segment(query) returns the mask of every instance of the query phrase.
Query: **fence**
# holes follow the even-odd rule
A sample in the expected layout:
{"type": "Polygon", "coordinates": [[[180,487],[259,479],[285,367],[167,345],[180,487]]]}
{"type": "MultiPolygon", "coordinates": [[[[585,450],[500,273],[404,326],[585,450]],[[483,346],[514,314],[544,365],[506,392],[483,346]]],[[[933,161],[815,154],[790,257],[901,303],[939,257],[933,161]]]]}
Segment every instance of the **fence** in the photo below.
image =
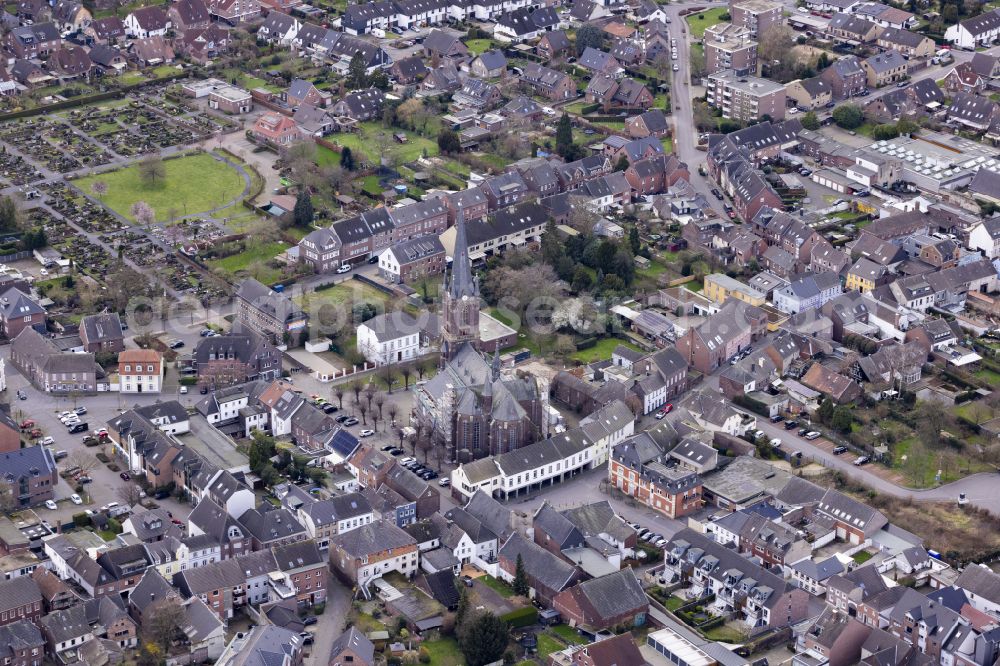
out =
{"type": "Polygon", "coordinates": [[[33,252],[29,250],[21,251],[12,254],[0,255],[0,262],[6,263],[30,258],[33,256],[33,252]]]}

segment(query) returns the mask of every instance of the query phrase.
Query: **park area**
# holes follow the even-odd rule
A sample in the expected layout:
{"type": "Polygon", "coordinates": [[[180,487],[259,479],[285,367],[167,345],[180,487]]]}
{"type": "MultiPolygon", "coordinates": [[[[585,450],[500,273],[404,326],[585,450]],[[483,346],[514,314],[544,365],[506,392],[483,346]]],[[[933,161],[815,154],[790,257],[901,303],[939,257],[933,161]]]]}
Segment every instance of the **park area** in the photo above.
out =
{"type": "Polygon", "coordinates": [[[86,194],[96,197],[107,207],[133,222],[137,221],[130,211],[133,205],[142,200],[154,210],[156,221],[161,222],[177,217],[205,213],[225,206],[242,195],[246,186],[243,176],[231,166],[207,153],[200,153],[162,161],[162,172],[154,178],[144,177],[141,165],[137,163],[123,169],[84,177],[73,181],[74,185],[86,194]],[[100,195],[95,192],[94,184],[99,182],[106,186],[106,192],[100,195]]]}

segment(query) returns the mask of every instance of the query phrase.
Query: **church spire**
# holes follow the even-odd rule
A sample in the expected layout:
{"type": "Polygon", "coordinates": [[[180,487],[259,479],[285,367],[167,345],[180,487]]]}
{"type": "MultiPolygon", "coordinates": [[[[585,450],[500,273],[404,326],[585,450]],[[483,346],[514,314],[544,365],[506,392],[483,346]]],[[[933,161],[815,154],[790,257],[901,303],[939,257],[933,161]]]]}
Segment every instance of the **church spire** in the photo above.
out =
{"type": "Polygon", "coordinates": [[[499,346],[494,352],[492,360],[492,381],[497,381],[500,377],[500,367],[499,346]]]}
{"type": "Polygon", "coordinates": [[[464,295],[473,298],[478,297],[478,291],[476,283],[473,278],[468,251],[468,244],[465,225],[464,212],[460,206],[457,217],[454,255],[449,292],[454,299],[461,299],[464,295]]]}

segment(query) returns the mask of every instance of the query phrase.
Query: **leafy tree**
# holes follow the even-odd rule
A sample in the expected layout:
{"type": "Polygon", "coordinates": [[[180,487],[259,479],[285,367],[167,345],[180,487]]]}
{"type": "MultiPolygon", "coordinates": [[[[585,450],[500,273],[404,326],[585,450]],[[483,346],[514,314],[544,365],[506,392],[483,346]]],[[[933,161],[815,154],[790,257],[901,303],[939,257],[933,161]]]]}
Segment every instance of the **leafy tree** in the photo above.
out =
{"type": "Polygon", "coordinates": [[[900,135],[916,133],[920,127],[916,122],[904,118],[899,120],[896,124],[896,129],[900,135]]]}
{"type": "Polygon", "coordinates": [[[457,133],[449,129],[442,129],[438,136],[438,145],[441,152],[445,154],[453,154],[461,151],[461,142],[457,133]]]}
{"type": "Polygon", "coordinates": [[[615,171],[623,171],[627,170],[630,165],[627,155],[623,153],[618,160],[615,166],[615,171]]]}
{"type": "Polygon", "coordinates": [[[592,47],[599,50],[603,45],[604,38],[601,30],[595,26],[589,25],[584,25],[576,32],[576,49],[578,58],[585,51],[587,47],[592,47]]]}
{"type": "Polygon", "coordinates": [[[877,140],[888,140],[897,137],[899,133],[896,124],[892,123],[888,124],[880,124],[873,128],[872,133],[872,137],[877,140]]]}
{"type": "Polygon", "coordinates": [[[816,69],[820,71],[828,67],[831,63],[827,52],[823,51],[820,55],[817,61],[816,69]]]}
{"type": "Polygon", "coordinates": [[[575,269],[572,279],[572,289],[577,292],[589,290],[593,284],[593,279],[590,273],[584,267],[580,266],[575,269]]]}
{"type": "Polygon", "coordinates": [[[635,255],[639,253],[641,249],[641,243],[638,228],[634,225],[630,228],[628,240],[630,248],[633,255],[635,255]]]}
{"type": "Polygon", "coordinates": [[[519,553],[516,558],[515,569],[515,574],[512,587],[515,594],[519,596],[527,597],[530,593],[530,587],[527,576],[522,557],[519,553]]]}
{"type": "Polygon", "coordinates": [[[17,205],[12,197],[7,196],[0,198],[0,231],[13,231],[17,229],[19,225],[19,213],[17,205]]]}
{"type": "Polygon", "coordinates": [[[313,205],[309,193],[304,189],[299,192],[293,211],[293,219],[295,226],[306,228],[311,227],[315,215],[313,205]]]}
{"type": "Polygon", "coordinates": [[[853,104],[842,104],[833,110],[832,115],[834,121],[839,127],[850,130],[860,127],[864,120],[863,113],[859,107],[853,104]]]}
{"type": "Polygon", "coordinates": [[[258,430],[254,430],[249,451],[249,464],[251,471],[258,472],[264,467],[275,454],[276,449],[274,439],[270,436],[258,430]]]}
{"type": "Polygon", "coordinates": [[[459,647],[464,656],[467,666],[484,666],[499,660],[503,657],[509,638],[509,630],[506,623],[491,612],[483,612],[465,621],[459,633],[459,647]]]}
{"type": "Polygon", "coordinates": [[[571,121],[568,115],[564,113],[560,118],[557,124],[556,133],[556,152],[567,159],[566,154],[573,146],[573,138],[571,121]]]}
{"type": "Polygon", "coordinates": [[[344,146],[342,149],[340,157],[340,166],[347,171],[354,171],[356,166],[352,150],[348,147],[344,146]]]}
{"type": "Polygon", "coordinates": [[[378,69],[369,76],[367,80],[368,86],[384,91],[389,89],[391,85],[388,75],[384,70],[378,69]]]}
{"type": "Polygon", "coordinates": [[[468,617],[470,605],[466,586],[456,579],[455,584],[459,590],[459,599],[455,614],[455,626],[456,630],[461,630],[463,624],[468,617]]]}
{"type": "Polygon", "coordinates": [[[835,408],[832,415],[831,426],[838,431],[846,434],[851,431],[853,420],[853,416],[850,408],[842,405],[835,408]]]}
{"type": "Polygon", "coordinates": [[[810,111],[803,115],[800,121],[804,129],[817,130],[820,128],[820,122],[815,112],[814,111],[810,111]]]}
{"type": "Polygon", "coordinates": [[[359,50],[351,59],[348,68],[346,83],[347,87],[351,90],[356,90],[364,88],[368,85],[367,68],[363,54],[359,50]]]}
{"type": "Polygon", "coordinates": [[[154,154],[146,157],[141,160],[138,165],[138,171],[140,179],[147,185],[155,185],[158,180],[163,180],[166,176],[165,164],[159,155],[154,154]]]}
{"type": "Polygon", "coordinates": [[[823,423],[830,423],[834,412],[834,405],[829,399],[824,397],[817,410],[817,419],[823,423]]]}

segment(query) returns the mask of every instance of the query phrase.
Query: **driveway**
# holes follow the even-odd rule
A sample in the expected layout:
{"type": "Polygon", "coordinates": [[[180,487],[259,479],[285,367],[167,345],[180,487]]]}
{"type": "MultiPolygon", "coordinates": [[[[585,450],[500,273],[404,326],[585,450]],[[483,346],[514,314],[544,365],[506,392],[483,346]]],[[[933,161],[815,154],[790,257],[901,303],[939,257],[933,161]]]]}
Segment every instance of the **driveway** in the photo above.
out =
{"type": "Polygon", "coordinates": [[[314,640],[309,656],[305,658],[304,663],[308,666],[327,666],[331,648],[333,643],[345,629],[347,614],[350,608],[350,591],[346,588],[331,574],[329,578],[327,601],[323,615],[319,616],[318,623],[307,629],[314,633],[314,640]]]}

